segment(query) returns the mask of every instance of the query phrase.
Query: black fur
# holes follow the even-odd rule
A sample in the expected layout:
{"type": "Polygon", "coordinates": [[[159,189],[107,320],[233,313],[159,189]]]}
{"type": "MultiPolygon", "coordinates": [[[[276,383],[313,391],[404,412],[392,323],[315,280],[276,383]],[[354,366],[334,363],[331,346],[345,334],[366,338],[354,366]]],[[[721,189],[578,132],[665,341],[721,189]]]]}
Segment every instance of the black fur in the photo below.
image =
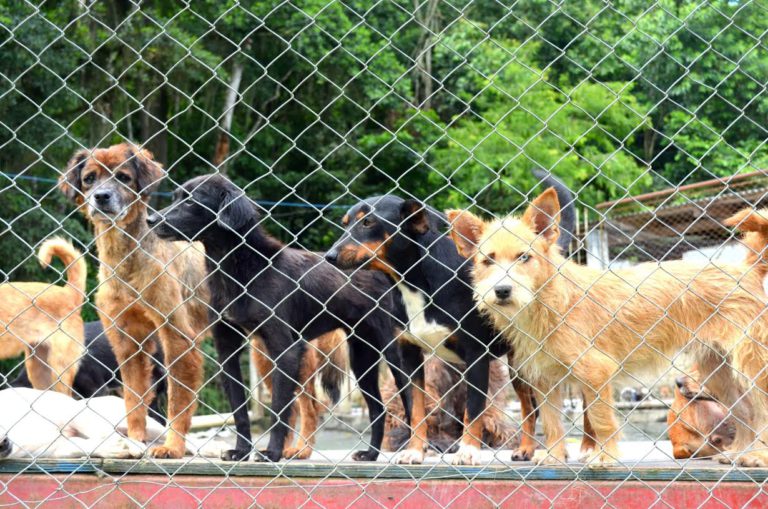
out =
{"type": "MultiPolygon", "coordinates": [[[[86,353],[81,360],[79,368],[74,380],[73,395],[83,398],[102,396],[111,394],[122,388],[118,363],[104,332],[100,321],[93,321],[85,324],[85,335],[86,353]]],[[[153,385],[158,396],[166,393],[166,384],[163,366],[163,355],[158,343],[158,351],[154,354],[153,385]]],[[[26,370],[22,369],[17,378],[8,384],[12,387],[32,387],[26,370]]],[[[164,424],[165,418],[158,405],[158,398],[156,397],[150,407],[150,416],[164,424]]]]}
{"type": "Polygon", "coordinates": [[[388,313],[393,309],[391,286],[386,277],[376,272],[360,271],[350,275],[340,271],[315,253],[286,247],[270,236],[258,225],[259,215],[255,206],[238,187],[219,174],[191,179],[176,192],[174,202],[167,208],[148,218],[148,223],[162,239],[201,241],[205,246],[208,262],[214,340],[225,374],[225,385],[235,415],[238,434],[236,449],[225,453],[225,459],[241,459],[251,451],[251,444],[244,393],[238,358],[247,336],[257,332],[264,341],[268,354],[278,367],[273,373],[272,409],[274,421],[267,450],[261,453],[261,459],[276,461],[281,458],[301,363],[306,341],[338,328],[347,330],[351,366],[367,404],[372,425],[370,449],[354,453],[355,460],[375,460],[379,454],[384,429],[383,408],[379,391],[378,363],[383,353],[392,370],[406,407],[410,409],[407,379],[399,368],[400,360],[394,337],[394,325],[388,313]]]}
{"type": "MultiPolygon", "coordinates": [[[[348,224],[342,236],[326,254],[326,259],[344,269],[367,266],[372,260],[371,256],[344,256],[345,251],[362,254],[361,246],[384,244],[383,254],[387,266],[396,274],[401,284],[426,295],[425,320],[436,322],[455,332],[456,341],[446,341],[443,345],[462,359],[467,367],[463,377],[467,383],[467,413],[470,420],[474,420],[484,411],[489,380],[489,363],[491,355],[500,356],[509,352],[509,345],[477,311],[473,297],[471,276],[472,262],[462,257],[442,226],[448,224],[443,214],[415,200],[386,195],[366,199],[351,207],[345,216],[348,224]]],[[[556,187],[564,208],[563,217],[572,219],[563,224],[559,242],[566,249],[572,236],[573,220],[573,195],[562,183],[548,175],[536,174],[547,178],[545,182],[556,187]]],[[[424,352],[416,346],[409,344],[403,347],[404,369],[418,381],[423,381],[424,352]]]]}

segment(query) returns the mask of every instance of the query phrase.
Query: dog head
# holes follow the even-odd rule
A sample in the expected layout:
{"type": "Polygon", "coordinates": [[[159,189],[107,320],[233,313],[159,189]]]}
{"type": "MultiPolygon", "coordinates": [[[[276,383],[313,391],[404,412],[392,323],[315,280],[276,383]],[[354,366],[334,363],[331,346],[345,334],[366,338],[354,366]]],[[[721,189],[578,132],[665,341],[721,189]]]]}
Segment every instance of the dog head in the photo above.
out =
{"type": "Polygon", "coordinates": [[[676,379],[676,384],[674,400],[668,416],[668,432],[673,448],[673,455],[677,459],[712,456],[723,452],[731,445],[735,437],[735,426],[726,409],[704,393],[699,385],[693,378],[685,376],[676,379]]]}
{"type": "Polygon", "coordinates": [[[59,188],[69,200],[80,206],[88,218],[95,223],[111,223],[120,224],[130,222],[140,209],[144,210],[149,196],[159,183],[163,176],[162,166],[154,160],[150,152],[128,143],[124,143],[105,148],[79,151],[73,156],[59,180],[59,188]]]}
{"type": "Polygon", "coordinates": [[[216,174],[211,174],[194,178],[188,181],[175,191],[173,202],[166,208],[149,216],[146,221],[156,234],[162,238],[173,240],[196,240],[205,241],[210,235],[214,235],[222,230],[245,234],[258,223],[259,216],[255,206],[242,190],[223,176],[216,174]]]}
{"type": "Polygon", "coordinates": [[[452,225],[451,235],[460,253],[464,256],[474,260],[473,277],[476,297],[481,309],[496,311],[511,316],[531,303],[539,290],[550,280],[557,270],[557,266],[551,260],[560,254],[558,244],[560,207],[557,194],[553,188],[549,188],[532,202],[522,217],[511,217],[487,222],[466,211],[451,210],[446,213],[452,225]]]}
{"type": "Polygon", "coordinates": [[[10,440],[7,435],[7,431],[0,426],[0,459],[6,458],[12,453],[13,449],[13,444],[10,440]]]}
{"type": "Polygon", "coordinates": [[[342,219],[342,224],[345,228],[343,235],[325,255],[326,260],[344,269],[362,267],[382,271],[398,279],[395,266],[404,261],[416,261],[425,253],[420,241],[430,231],[434,232],[438,231],[440,221],[444,219],[438,212],[413,199],[404,199],[391,195],[368,198],[351,207],[342,219]]]}

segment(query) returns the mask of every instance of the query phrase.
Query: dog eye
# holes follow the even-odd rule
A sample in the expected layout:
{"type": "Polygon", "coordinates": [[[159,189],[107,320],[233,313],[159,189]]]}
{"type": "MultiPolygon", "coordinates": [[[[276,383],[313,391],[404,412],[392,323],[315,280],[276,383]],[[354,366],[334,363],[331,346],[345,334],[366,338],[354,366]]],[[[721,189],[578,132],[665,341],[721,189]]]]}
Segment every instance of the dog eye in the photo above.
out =
{"type": "Polygon", "coordinates": [[[522,263],[523,263],[527,262],[530,258],[530,255],[527,253],[523,253],[518,257],[518,261],[522,263]]]}
{"type": "Polygon", "coordinates": [[[123,173],[119,173],[116,175],[116,179],[120,182],[125,184],[130,183],[131,179],[131,177],[127,174],[123,173]]]}
{"type": "Polygon", "coordinates": [[[374,221],[369,217],[365,217],[362,221],[362,226],[367,228],[368,227],[372,226],[374,223],[374,221]]]}
{"type": "Polygon", "coordinates": [[[82,182],[85,184],[89,185],[95,182],[95,174],[91,173],[87,175],[83,177],[82,182]]]}
{"type": "Polygon", "coordinates": [[[481,260],[481,263],[485,266],[489,266],[493,265],[494,261],[490,258],[486,257],[481,260]]]}

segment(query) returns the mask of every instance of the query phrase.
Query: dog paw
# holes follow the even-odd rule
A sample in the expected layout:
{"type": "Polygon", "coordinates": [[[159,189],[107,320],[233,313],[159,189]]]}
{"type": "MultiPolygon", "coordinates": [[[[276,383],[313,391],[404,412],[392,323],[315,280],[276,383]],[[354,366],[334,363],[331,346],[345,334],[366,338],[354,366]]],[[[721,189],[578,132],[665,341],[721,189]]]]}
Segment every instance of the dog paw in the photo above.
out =
{"type": "Polygon", "coordinates": [[[534,453],[534,449],[526,448],[518,448],[513,451],[511,457],[512,461],[530,461],[533,457],[534,453]]]}
{"type": "Polygon", "coordinates": [[[178,459],[182,458],[184,454],[183,450],[180,450],[163,445],[164,446],[157,446],[150,449],[149,454],[152,458],[159,459],[178,459]]]}
{"type": "Polygon", "coordinates": [[[283,453],[283,457],[287,459],[295,459],[302,460],[309,459],[312,453],[312,449],[309,447],[304,447],[300,449],[298,448],[286,448],[283,453]]]}
{"type": "Polygon", "coordinates": [[[244,459],[247,459],[251,452],[251,449],[230,449],[222,452],[221,455],[221,459],[224,461],[240,461],[244,459]]]}
{"type": "Polygon", "coordinates": [[[601,468],[607,466],[616,465],[618,462],[617,453],[611,453],[611,451],[602,450],[598,449],[588,456],[582,461],[586,464],[588,468],[601,468]]]}
{"type": "Polygon", "coordinates": [[[424,451],[418,449],[410,448],[399,452],[394,459],[394,463],[399,464],[407,464],[411,465],[418,464],[422,464],[424,460],[424,451]]]}
{"type": "Polygon", "coordinates": [[[537,450],[534,454],[532,460],[536,465],[565,465],[567,461],[567,457],[564,453],[557,451],[537,450]]]}
{"type": "Polygon", "coordinates": [[[272,451],[268,449],[256,451],[254,455],[254,461],[259,462],[278,462],[282,457],[282,451],[272,451]]]}
{"type": "Polygon", "coordinates": [[[479,465],[481,458],[481,453],[479,448],[471,445],[461,444],[458,451],[455,455],[452,462],[455,465],[479,465]]]}
{"type": "Polygon", "coordinates": [[[595,452],[594,448],[589,447],[591,448],[587,448],[581,449],[578,457],[578,461],[581,463],[589,463],[591,458],[594,456],[595,452]]]}
{"type": "Polygon", "coordinates": [[[378,459],[379,453],[378,451],[369,449],[370,450],[366,450],[356,451],[352,456],[353,461],[375,461],[378,459]]]}
{"type": "Polygon", "coordinates": [[[768,452],[764,451],[752,451],[741,455],[735,460],[738,466],[750,468],[763,468],[768,466],[768,452]]]}

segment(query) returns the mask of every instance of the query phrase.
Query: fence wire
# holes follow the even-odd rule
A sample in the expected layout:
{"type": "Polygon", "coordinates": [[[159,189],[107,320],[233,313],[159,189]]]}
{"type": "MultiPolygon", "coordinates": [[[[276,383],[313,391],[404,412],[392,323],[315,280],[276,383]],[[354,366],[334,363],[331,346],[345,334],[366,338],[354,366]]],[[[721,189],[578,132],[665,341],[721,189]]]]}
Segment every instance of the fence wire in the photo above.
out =
{"type": "Polygon", "coordinates": [[[768,460],[765,310],[766,186],[767,12],[760,1],[515,2],[472,0],[143,2],[112,1],[10,2],[0,6],[0,369],[0,503],[19,506],[128,504],[137,506],[242,504],[251,506],[358,507],[568,505],[574,500],[601,506],[760,505],[768,460]]]}

